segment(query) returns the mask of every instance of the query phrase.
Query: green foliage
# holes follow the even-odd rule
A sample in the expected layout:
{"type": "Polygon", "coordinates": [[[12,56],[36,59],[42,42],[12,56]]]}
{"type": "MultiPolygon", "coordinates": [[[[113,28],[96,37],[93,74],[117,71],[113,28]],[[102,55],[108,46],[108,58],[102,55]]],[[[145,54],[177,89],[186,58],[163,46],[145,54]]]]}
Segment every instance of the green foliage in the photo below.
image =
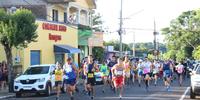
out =
{"type": "Polygon", "coordinates": [[[193,52],[193,57],[198,60],[200,60],[200,44],[193,52]]]}
{"type": "Polygon", "coordinates": [[[154,59],[154,55],[152,54],[148,54],[148,59],[153,60],[154,59]]]}
{"type": "Polygon", "coordinates": [[[103,62],[104,56],[104,48],[100,47],[94,47],[92,50],[92,51],[94,58],[101,62],[103,62]]]}
{"type": "Polygon", "coordinates": [[[37,36],[36,32],[37,26],[35,23],[35,17],[31,12],[31,11],[24,9],[19,9],[21,10],[17,10],[14,14],[6,14],[4,10],[0,10],[0,21],[1,19],[0,26],[0,41],[3,45],[8,44],[10,48],[11,47],[25,47],[31,42],[36,40],[37,36]]]}
{"type": "Polygon", "coordinates": [[[102,22],[101,15],[99,13],[95,14],[97,13],[93,13],[92,16],[93,20],[92,18],[93,22],[93,30],[98,31],[103,31],[102,28],[103,20],[102,22]]]}
{"type": "Polygon", "coordinates": [[[8,13],[7,13],[2,9],[0,9],[0,43],[4,46],[4,50],[5,50],[8,67],[8,76],[9,88],[9,92],[12,92],[13,90],[14,77],[13,74],[13,65],[12,48],[15,47],[25,47],[31,42],[36,41],[34,40],[38,37],[37,36],[36,32],[37,26],[35,23],[35,18],[31,11],[25,9],[21,9],[17,10],[14,14],[8,13]]]}
{"type": "MultiPolygon", "coordinates": [[[[119,49],[120,45],[120,42],[118,41],[110,41],[108,42],[104,42],[104,46],[114,46],[114,50],[119,51],[120,47],[119,49]]],[[[132,50],[129,46],[128,44],[122,43],[122,47],[123,51],[131,51],[132,50]]]]}
{"type": "Polygon", "coordinates": [[[176,52],[175,58],[177,58],[177,60],[180,60],[187,57],[191,57],[192,55],[193,50],[197,48],[196,47],[200,45],[200,9],[196,10],[188,11],[182,13],[182,14],[175,19],[170,22],[170,26],[162,29],[162,34],[166,35],[165,36],[165,39],[167,43],[168,52],[172,50],[176,52]]]}
{"type": "MultiPolygon", "coordinates": [[[[141,57],[144,55],[142,54],[153,54],[154,48],[154,46],[152,42],[148,42],[146,43],[135,43],[135,46],[136,56],[141,57]]],[[[165,44],[159,43],[159,51],[163,53],[166,52],[166,48],[165,44]]],[[[132,42],[131,44],[128,45],[132,48],[133,44],[132,42]]]]}

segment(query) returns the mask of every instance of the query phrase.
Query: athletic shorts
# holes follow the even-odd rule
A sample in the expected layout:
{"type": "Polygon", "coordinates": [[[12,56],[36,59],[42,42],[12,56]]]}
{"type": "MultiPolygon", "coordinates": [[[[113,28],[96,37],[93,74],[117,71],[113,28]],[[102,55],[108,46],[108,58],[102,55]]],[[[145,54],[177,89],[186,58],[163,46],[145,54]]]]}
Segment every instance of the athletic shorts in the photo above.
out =
{"type": "Polygon", "coordinates": [[[171,76],[171,71],[169,70],[165,70],[163,73],[164,80],[166,81],[168,77],[169,79],[171,76]]]}
{"type": "Polygon", "coordinates": [[[59,84],[61,86],[62,85],[62,81],[55,81],[55,86],[57,87],[59,84]]]}
{"type": "Polygon", "coordinates": [[[76,83],[76,79],[65,79],[65,84],[70,84],[68,85],[74,86],[76,83]]]}
{"type": "Polygon", "coordinates": [[[113,77],[114,84],[116,88],[121,87],[124,85],[124,77],[122,76],[116,76],[118,77],[113,77]]]}
{"type": "Polygon", "coordinates": [[[148,75],[150,76],[148,77],[151,77],[151,73],[147,73],[143,74],[144,78],[148,75]]]}
{"type": "Polygon", "coordinates": [[[138,75],[141,76],[143,75],[143,71],[138,71],[138,75]]]}
{"type": "Polygon", "coordinates": [[[87,84],[89,84],[93,86],[95,85],[95,78],[87,78],[87,84]]]}

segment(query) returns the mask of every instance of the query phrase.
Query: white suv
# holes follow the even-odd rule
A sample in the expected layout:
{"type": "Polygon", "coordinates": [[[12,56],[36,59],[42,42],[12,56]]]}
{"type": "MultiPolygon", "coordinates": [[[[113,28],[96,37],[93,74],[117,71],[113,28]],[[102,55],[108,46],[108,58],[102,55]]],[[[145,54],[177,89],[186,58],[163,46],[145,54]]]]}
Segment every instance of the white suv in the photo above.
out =
{"type": "Polygon", "coordinates": [[[198,63],[194,68],[191,73],[191,84],[190,93],[190,97],[191,99],[195,99],[196,95],[200,95],[200,66],[198,63]]]}
{"type": "Polygon", "coordinates": [[[55,76],[53,72],[55,69],[55,65],[53,64],[45,64],[41,65],[37,65],[31,66],[21,75],[14,80],[14,92],[16,93],[16,97],[21,97],[22,93],[44,93],[48,96],[51,95],[51,92],[55,84],[55,76]]]}

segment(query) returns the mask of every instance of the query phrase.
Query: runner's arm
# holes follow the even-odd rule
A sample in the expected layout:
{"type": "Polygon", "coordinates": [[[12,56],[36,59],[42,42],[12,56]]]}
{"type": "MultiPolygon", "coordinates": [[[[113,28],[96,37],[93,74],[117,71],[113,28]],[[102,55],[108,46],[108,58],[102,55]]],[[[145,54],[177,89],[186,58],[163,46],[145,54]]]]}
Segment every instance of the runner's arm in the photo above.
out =
{"type": "Polygon", "coordinates": [[[80,78],[79,77],[79,73],[78,69],[77,69],[75,64],[72,64],[73,69],[75,70],[77,75],[76,79],[80,78]]]}

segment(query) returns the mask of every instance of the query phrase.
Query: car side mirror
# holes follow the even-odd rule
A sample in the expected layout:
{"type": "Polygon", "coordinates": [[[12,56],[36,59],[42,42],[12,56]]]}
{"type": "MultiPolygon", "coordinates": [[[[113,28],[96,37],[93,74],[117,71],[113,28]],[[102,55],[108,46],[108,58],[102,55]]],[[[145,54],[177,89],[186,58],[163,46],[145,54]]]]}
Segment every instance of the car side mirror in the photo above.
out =
{"type": "Polygon", "coordinates": [[[195,75],[195,71],[191,71],[190,73],[191,77],[193,75],[195,75]]]}
{"type": "Polygon", "coordinates": [[[20,73],[15,76],[17,77],[21,75],[21,74],[20,73]]]}

